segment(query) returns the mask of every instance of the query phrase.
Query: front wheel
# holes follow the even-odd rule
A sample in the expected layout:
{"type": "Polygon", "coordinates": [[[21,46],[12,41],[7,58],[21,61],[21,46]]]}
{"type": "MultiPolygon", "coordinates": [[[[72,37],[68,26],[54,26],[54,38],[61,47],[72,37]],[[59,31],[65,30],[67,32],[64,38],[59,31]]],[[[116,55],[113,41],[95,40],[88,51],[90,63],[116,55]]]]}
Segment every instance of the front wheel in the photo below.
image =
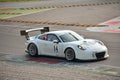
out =
{"type": "Polygon", "coordinates": [[[28,48],[28,52],[30,56],[37,56],[38,55],[38,51],[36,45],[32,43],[31,43],[28,48]]]}
{"type": "Polygon", "coordinates": [[[75,53],[73,49],[69,48],[65,51],[65,58],[69,61],[71,61],[75,59],[75,53]]]}

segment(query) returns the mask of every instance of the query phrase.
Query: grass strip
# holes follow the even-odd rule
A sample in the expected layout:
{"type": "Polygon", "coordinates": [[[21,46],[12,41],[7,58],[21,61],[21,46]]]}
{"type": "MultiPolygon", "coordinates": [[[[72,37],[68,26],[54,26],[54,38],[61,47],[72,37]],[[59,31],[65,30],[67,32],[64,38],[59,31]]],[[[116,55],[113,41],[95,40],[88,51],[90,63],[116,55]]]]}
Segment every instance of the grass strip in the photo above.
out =
{"type": "Polygon", "coordinates": [[[0,19],[5,19],[14,17],[19,16],[30,14],[44,11],[49,10],[51,9],[37,9],[27,10],[15,9],[11,10],[13,9],[9,10],[0,10],[0,19]],[[2,14],[5,13],[16,13],[14,15],[8,14],[2,14]],[[17,13],[21,13],[22,14],[17,14],[17,13]]]}

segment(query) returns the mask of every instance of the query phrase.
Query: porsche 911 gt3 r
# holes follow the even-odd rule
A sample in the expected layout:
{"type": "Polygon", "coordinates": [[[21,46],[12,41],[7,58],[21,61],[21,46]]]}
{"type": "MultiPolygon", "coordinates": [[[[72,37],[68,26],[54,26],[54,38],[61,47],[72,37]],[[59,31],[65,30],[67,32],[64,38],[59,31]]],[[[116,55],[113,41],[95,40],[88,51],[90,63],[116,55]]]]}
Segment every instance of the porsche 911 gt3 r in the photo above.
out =
{"type": "Polygon", "coordinates": [[[45,28],[41,28],[26,30],[22,30],[20,34],[25,36],[27,40],[25,44],[26,45],[26,49],[25,50],[30,56],[45,55],[61,57],[65,57],[66,59],[70,61],[75,59],[86,60],[93,60],[104,59],[109,57],[107,48],[102,41],[97,40],[93,39],[85,39],[81,36],[75,32],[70,30],[66,30],[54,31],[49,32],[49,27],[43,27],[45,28]],[[28,33],[32,31],[37,31],[35,30],[40,30],[42,33],[39,35],[34,36],[30,37],[29,37],[28,33]]]}

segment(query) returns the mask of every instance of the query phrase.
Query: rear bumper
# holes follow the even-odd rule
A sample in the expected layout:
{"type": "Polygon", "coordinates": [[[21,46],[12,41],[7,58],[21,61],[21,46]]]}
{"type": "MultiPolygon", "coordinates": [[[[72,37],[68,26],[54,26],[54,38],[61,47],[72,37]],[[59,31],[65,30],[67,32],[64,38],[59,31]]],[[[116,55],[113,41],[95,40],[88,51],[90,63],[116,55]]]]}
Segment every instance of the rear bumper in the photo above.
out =
{"type": "Polygon", "coordinates": [[[27,50],[24,51],[27,53],[29,53],[29,51],[27,50]]]}

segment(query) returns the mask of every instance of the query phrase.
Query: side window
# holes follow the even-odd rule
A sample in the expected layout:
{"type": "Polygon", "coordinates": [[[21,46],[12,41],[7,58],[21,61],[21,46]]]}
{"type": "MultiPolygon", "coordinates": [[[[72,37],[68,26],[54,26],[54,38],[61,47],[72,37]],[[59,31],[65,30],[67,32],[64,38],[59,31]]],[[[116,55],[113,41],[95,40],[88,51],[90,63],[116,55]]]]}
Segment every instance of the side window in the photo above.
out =
{"type": "Polygon", "coordinates": [[[52,41],[51,42],[55,40],[56,40],[60,41],[56,35],[52,34],[47,34],[39,36],[38,40],[39,39],[48,41],[52,41]]]}
{"type": "Polygon", "coordinates": [[[43,40],[44,39],[44,35],[43,35],[39,36],[38,40],[39,39],[43,40]]]}
{"type": "Polygon", "coordinates": [[[46,35],[42,35],[38,37],[40,38],[38,39],[44,40],[48,40],[48,36],[46,35]]]}
{"type": "Polygon", "coordinates": [[[48,41],[52,41],[57,40],[59,41],[59,39],[57,38],[58,37],[52,34],[48,34],[48,41]]]}

